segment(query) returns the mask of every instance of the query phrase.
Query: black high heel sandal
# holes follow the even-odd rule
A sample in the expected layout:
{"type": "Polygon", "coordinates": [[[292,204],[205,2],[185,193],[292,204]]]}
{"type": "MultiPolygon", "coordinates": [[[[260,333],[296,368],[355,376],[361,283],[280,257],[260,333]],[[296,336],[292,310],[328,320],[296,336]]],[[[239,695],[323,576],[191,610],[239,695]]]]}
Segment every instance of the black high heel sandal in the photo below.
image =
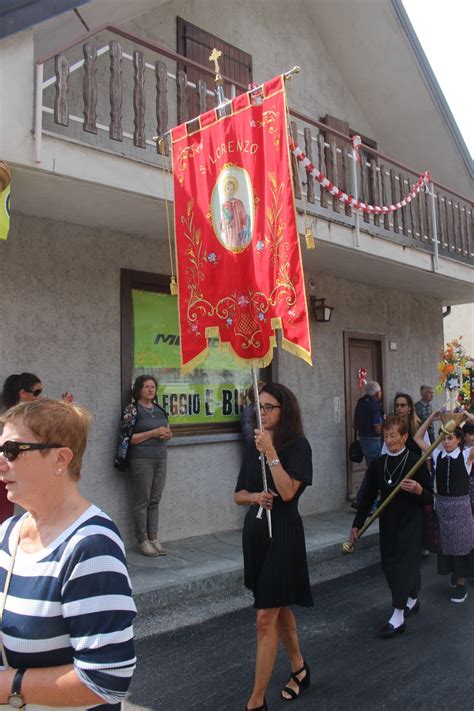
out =
{"type": "Polygon", "coordinates": [[[303,690],[309,688],[310,684],[310,669],[305,660],[303,666],[300,670],[291,673],[289,681],[293,680],[297,684],[298,688],[298,693],[288,686],[286,686],[280,693],[280,697],[285,701],[292,701],[297,699],[300,695],[303,690]],[[305,675],[302,679],[297,678],[303,671],[307,671],[305,675]],[[283,695],[285,692],[291,698],[288,698],[283,695]]]}
{"type": "Polygon", "coordinates": [[[247,705],[245,711],[268,711],[268,707],[265,698],[264,699],[264,704],[258,707],[254,707],[253,709],[248,709],[247,705]]]}

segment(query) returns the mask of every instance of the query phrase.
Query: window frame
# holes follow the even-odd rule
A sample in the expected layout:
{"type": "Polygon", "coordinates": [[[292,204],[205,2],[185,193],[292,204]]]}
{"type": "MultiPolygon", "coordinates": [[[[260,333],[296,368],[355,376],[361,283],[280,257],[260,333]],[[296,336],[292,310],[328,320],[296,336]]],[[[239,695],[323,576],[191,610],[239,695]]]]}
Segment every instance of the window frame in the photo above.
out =
{"type": "MultiPolygon", "coordinates": [[[[208,51],[204,51],[206,65],[208,61],[208,56],[214,47],[223,52],[219,62],[222,74],[241,85],[251,84],[253,80],[253,59],[250,53],[224,40],[205,29],[194,24],[177,15],[176,20],[176,40],[177,52],[182,56],[193,60],[204,65],[202,53],[189,52],[187,44],[192,41],[197,45],[206,46],[206,42],[201,39],[205,36],[210,46],[208,51]],[[240,75],[236,76],[235,65],[242,68],[240,75]],[[248,76],[243,81],[242,77],[246,72],[248,76]]],[[[198,70],[179,64],[177,68],[183,70],[187,75],[189,80],[196,84],[200,79],[204,80],[208,89],[214,90],[214,83],[210,77],[204,74],[200,75],[198,70]]],[[[188,113],[190,119],[196,116],[197,98],[196,90],[189,88],[187,97],[188,113]]],[[[216,103],[214,98],[207,96],[207,110],[212,109],[216,103]]],[[[225,81],[224,86],[225,95],[230,95],[232,83],[225,81]]],[[[237,93],[242,91],[239,86],[237,93]]]]}
{"type": "MultiPolygon", "coordinates": [[[[132,290],[137,289],[161,293],[169,293],[170,275],[159,274],[122,268],[120,275],[120,331],[121,365],[121,400],[122,410],[130,401],[130,385],[132,381],[133,365],[133,352],[134,340],[132,290]]],[[[177,437],[186,437],[193,435],[240,434],[241,430],[239,422],[223,423],[211,423],[173,425],[173,435],[177,437]]],[[[269,382],[272,378],[272,364],[259,371],[259,379],[269,382]]]]}

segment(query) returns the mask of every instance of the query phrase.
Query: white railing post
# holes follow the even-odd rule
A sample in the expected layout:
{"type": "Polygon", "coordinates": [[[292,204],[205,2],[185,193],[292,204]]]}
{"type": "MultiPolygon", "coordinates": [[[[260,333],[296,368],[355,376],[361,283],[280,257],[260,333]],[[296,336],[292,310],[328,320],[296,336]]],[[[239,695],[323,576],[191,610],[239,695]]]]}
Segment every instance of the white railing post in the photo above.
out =
{"type": "MultiPolygon", "coordinates": [[[[353,197],[357,200],[358,198],[358,186],[356,164],[357,162],[354,149],[350,154],[351,162],[351,189],[353,197]]],[[[355,243],[358,248],[360,245],[360,215],[358,210],[355,210],[355,235],[356,239],[355,243]]]]}
{"type": "Polygon", "coordinates": [[[432,229],[433,251],[433,271],[439,271],[439,254],[438,245],[437,224],[436,219],[435,198],[434,187],[431,181],[428,184],[428,188],[430,197],[431,213],[432,229]]]}
{"type": "Polygon", "coordinates": [[[35,102],[35,163],[40,164],[41,162],[42,134],[43,95],[43,76],[44,64],[36,64],[36,71],[35,102]]]}

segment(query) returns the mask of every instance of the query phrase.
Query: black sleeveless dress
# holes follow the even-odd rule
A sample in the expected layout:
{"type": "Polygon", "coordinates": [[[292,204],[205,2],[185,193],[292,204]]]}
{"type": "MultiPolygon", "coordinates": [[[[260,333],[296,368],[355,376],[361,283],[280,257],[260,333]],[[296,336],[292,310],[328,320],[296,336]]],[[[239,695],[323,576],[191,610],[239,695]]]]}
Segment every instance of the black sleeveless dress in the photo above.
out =
{"type": "MultiPolygon", "coordinates": [[[[266,511],[261,519],[257,519],[258,505],[250,506],[245,519],[243,533],[244,583],[254,594],[254,607],[260,609],[289,606],[294,604],[308,607],[314,605],[309,582],[303,523],[298,510],[298,502],[306,487],[312,483],[312,457],[311,448],[306,438],[300,437],[278,453],[282,466],[289,475],[302,483],[293,499],[285,503],[279,496],[274,499],[272,511],[272,539],[269,538],[266,511]]],[[[261,466],[258,451],[253,447],[247,447],[235,491],[261,492],[263,488],[261,466]]],[[[277,492],[271,474],[271,470],[267,465],[267,480],[269,488],[277,492]]]]}

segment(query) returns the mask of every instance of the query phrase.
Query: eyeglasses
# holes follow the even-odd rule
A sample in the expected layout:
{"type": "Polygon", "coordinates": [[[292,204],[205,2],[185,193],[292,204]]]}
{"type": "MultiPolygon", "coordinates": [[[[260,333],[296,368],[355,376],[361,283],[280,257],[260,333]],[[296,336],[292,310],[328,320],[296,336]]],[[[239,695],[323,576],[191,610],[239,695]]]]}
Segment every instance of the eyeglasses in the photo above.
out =
{"type": "Polygon", "coordinates": [[[13,461],[22,453],[26,451],[51,449],[56,448],[61,448],[63,445],[45,443],[29,443],[14,441],[5,441],[3,445],[0,445],[0,453],[9,461],[13,461]]]}
{"type": "Polygon", "coordinates": [[[272,413],[275,408],[281,408],[281,406],[268,403],[263,404],[259,403],[259,405],[260,411],[264,411],[268,413],[272,413]]]}
{"type": "Polygon", "coordinates": [[[35,397],[39,397],[40,394],[41,396],[42,390],[41,388],[37,388],[39,389],[32,390],[28,390],[25,392],[28,392],[34,396],[35,397]]]}

